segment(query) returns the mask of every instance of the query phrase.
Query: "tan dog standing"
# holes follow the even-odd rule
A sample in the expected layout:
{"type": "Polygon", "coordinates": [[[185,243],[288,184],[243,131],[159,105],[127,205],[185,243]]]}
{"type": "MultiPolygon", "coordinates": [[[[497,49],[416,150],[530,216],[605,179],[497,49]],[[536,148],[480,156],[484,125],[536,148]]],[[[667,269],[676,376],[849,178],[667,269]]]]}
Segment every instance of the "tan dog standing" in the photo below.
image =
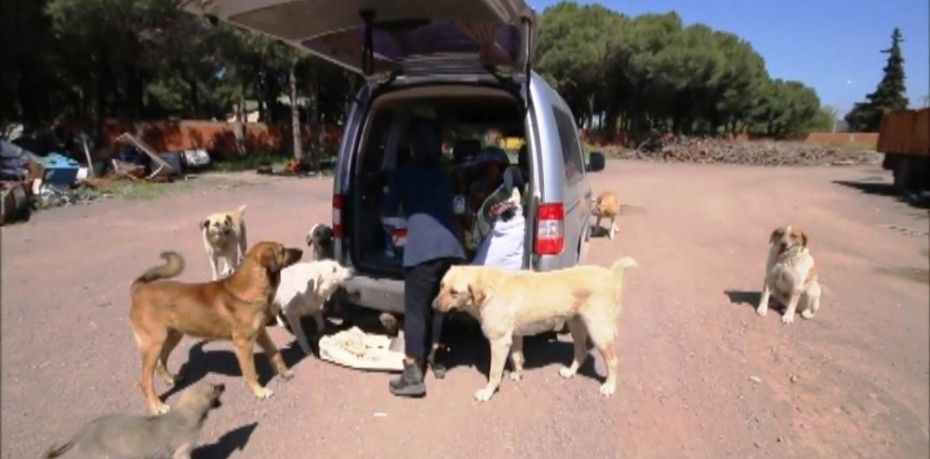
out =
{"type": "Polygon", "coordinates": [[[216,213],[210,215],[200,224],[204,245],[210,259],[212,271],[212,281],[230,275],[239,265],[248,247],[245,227],[244,214],[246,206],[242,205],[236,211],[216,213]],[[220,267],[221,261],[225,264],[221,271],[220,267]]]}
{"type": "Polygon", "coordinates": [[[802,318],[811,319],[820,306],[821,290],[818,280],[818,272],[808,247],[808,236],[795,226],[789,225],[777,228],[770,234],[770,247],[762,293],[756,312],[762,316],[766,315],[770,296],[774,296],[775,299],[787,307],[781,321],[786,324],[793,322],[796,310],[800,310],[802,318]]]}
{"type": "Polygon", "coordinates": [[[596,227],[600,228],[602,218],[609,218],[611,226],[608,231],[609,239],[614,239],[614,235],[617,230],[616,219],[620,212],[620,203],[618,197],[612,192],[606,191],[599,194],[596,199],[593,209],[593,213],[597,219],[595,225],[596,227]]]}
{"type": "Polygon", "coordinates": [[[479,320],[483,333],[490,342],[491,362],[488,384],[474,394],[478,401],[487,401],[492,397],[500,384],[508,351],[513,366],[512,379],[521,380],[523,367],[522,337],[551,330],[561,322],[567,322],[574,342],[574,356],[571,365],[560,369],[560,376],[567,378],[574,376],[587,356],[587,341],[589,337],[602,356],[607,367],[607,378],[598,391],[601,395],[610,396],[615,392],[618,367],[618,361],[613,348],[617,333],[616,328],[621,308],[623,275],[625,270],[637,264],[632,258],[626,257],[615,262],[611,269],[594,266],[582,266],[546,272],[519,271],[513,272],[486,266],[452,266],[443,278],[439,293],[433,303],[434,308],[445,313],[459,307],[479,320]]]}
{"type": "Polygon", "coordinates": [[[256,397],[267,399],[273,392],[259,384],[254,364],[253,347],[256,342],[261,346],[276,372],[287,380],[293,376],[265,329],[265,325],[272,314],[272,303],[280,278],[280,270],[299,261],[303,251],[272,242],[261,242],[252,247],[246,254],[242,264],[231,276],[222,280],[205,283],[186,283],[164,280],[179,275],[183,268],[183,257],[173,252],[162,253],[165,264],[151,268],[134,281],[131,288],[132,304],[129,313],[130,324],[142,355],[142,376],[139,384],[150,410],[154,413],[168,412],[168,407],[159,400],[154,391],[153,380],[156,369],[170,386],[177,380],[166,368],[170,353],[184,335],[213,339],[231,340],[244,378],[256,397]]]}
{"type": "Polygon", "coordinates": [[[225,389],[223,384],[212,384],[201,382],[183,391],[175,408],[167,414],[156,416],[111,415],[99,418],[89,423],[64,445],[54,447],[45,454],[46,459],[60,457],[72,449],[75,457],[100,458],[188,458],[196,445],[204,423],[210,411],[221,406],[220,397],[225,389]]]}

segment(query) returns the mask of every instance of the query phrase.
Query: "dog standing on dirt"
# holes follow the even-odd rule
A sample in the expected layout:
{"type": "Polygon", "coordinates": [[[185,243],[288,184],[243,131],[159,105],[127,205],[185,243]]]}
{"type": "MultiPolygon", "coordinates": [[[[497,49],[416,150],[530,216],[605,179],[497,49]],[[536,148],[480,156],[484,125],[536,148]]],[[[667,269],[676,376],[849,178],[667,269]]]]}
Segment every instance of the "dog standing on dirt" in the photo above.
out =
{"type": "Polygon", "coordinates": [[[595,227],[600,228],[602,219],[607,218],[610,220],[610,227],[608,231],[608,235],[609,239],[614,239],[615,232],[618,230],[616,223],[616,219],[620,212],[620,203],[618,197],[612,192],[606,191],[599,194],[596,199],[593,208],[593,213],[596,218],[595,227]]]}
{"type": "Polygon", "coordinates": [[[149,269],[134,281],[131,288],[132,302],[129,313],[130,325],[142,355],[142,376],[139,384],[151,412],[156,414],[168,412],[169,408],[157,398],[153,387],[154,371],[158,372],[169,385],[173,385],[177,378],[167,370],[168,356],[184,335],[213,339],[231,340],[244,378],[256,398],[269,398],[273,392],[259,384],[254,364],[253,347],[256,342],[261,346],[276,372],[286,380],[293,376],[268,334],[265,325],[272,314],[272,302],[280,280],[280,270],[299,261],[303,252],[274,242],[259,242],[247,252],[241,265],[228,278],[206,283],[187,283],[165,280],[177,276],[183,269],[183,258],[175,252],[166,252],[161,255],[167,263],[149,269]]]}
{"type": "Polygon", "coordinates": [[[212,271],[212,281],[230,275],[239,265],[247,249],[247,242],[244,215],[246,206],[242,205],[236,211],[216,213],[210,215],[200,224],[204,245],[210,259],[212,271]],[[223,270],[219,267],[222,260],[224,264],[223,270]]]}
{"type": "Polygon", "coordinates": [[[75,457],[98,458],[188,458],[196,445],[204,423],[210,411],[221,406],[220,397],[225,389],[223,384],[212,384],[200,382],[182,392],[178,402],[172,411],[166,414],[155,416],[110,415],[99,418],[89,423],[64,445],[53,447],[45,454],[44,458],[57,458],[73,450],[75,457]]]}
{"type": "Polygon", "coordinates": [[[332,229],[328,226],[319,222],[313,226],[307,234],[306,238],[306,242],[310,250],[310,261],[333,259],[334,257],[333,238],[334,234],[332,229]]]}
{"type": "Polygon", "coordinates": [[[280,282],[274,301],[274,306],[281,309],[288,322],[292,331],[305,354],[310,355],[311,351],[301,324],[301,317],[307,315],[313,315],[317,328],[317,333],[324,331],[323,306],[343,283],[351,278],[353,274],[352,270],[344,267],[331,259],[311,262],[297,263],[282,270],[280,282]]]}
{"type": "Polygon", "coordinates": [[[786,307],[782,320],[785,324],[793,323],[796,310],[800,310],[801,316],[806,319],[813,318],[820,305],[821,293],[816,265],[808,247],[808,236],[797,227],[790,225],[777,228],[770,235],[770,246],[762,293],[756,312],[762,316],[766,315],[770,296],[786,307]]]}
{"type": "Polygon", "coordinates": [[[625,257],[616,261],[610,269],[596,266],[581,266],[546,272],[519,271],[513,272],[487,266],[452,266],[442,279],[439,292],[433,303],[435,310],[446,312],[458,308],[466,311],[479,320],[483,332],[490,344],[491,361],[488,384],[475,393],[475,399],[485,402],[492,397],[500,384],[508,351],[513,368],[510,377],[514,380],[521,380],[524,360],[522,337],[552,330],[559,322],[567,322],[574,342],[574,357],[570,366],[561,368],[559,374],[567,379],[575,375],[588,355],[587,340],[589,336],[607,365],[607,378],[598,391],[608,397],[615,393],[618,367],[618,360],[614,351],[617,324],[621,309],[623,275],[626,269],[637,265],[633,258],[625,257]]]}

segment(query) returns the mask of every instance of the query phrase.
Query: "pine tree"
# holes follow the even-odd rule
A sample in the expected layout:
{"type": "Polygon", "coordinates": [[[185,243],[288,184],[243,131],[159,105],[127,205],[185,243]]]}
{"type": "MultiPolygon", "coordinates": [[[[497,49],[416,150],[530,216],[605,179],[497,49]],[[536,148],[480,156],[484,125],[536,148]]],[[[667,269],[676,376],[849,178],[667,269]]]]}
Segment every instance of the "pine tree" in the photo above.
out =
{"type": "Polygon", "coordinates": [[[903,109],[907,107],[908,101],[905,95],[904,70],[900,47],[902,35],[899,29],[895,28],[892,34],[892,44],[890,48],[880,52],[889,54],[886,65],[883,69],[884,74],[874,93],[867,94],[866,101],[857,103],[845,118],[851,131],[878,131],[882,114],[886,111],[903,109]]]}

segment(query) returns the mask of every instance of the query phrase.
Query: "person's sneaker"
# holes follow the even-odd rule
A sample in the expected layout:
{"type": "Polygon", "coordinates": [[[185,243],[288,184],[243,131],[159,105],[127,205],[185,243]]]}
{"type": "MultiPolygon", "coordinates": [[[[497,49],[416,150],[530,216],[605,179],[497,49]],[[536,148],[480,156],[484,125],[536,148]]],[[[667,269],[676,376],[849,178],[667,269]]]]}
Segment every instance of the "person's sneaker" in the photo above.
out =
{"type": "Polygon", "coordinates": [[[396,396],[417,397],[421,397],[425,395],[426,391],[423,379],[423,373],[418,363],[409,363],[405,361],[404,366],[404,371],[399,377],[394,379],[389,382],[389,389],[392,394],[396,396]]]}
{"type": "Polygon", "coordinates": [[[442,347],[437,347],[430,353],[427,359],[427,363],[433,374],[436,379],[443,379],[446,373],[446,368],[444,364],[440,361],[439,357],[443,354],[442,347]]]}

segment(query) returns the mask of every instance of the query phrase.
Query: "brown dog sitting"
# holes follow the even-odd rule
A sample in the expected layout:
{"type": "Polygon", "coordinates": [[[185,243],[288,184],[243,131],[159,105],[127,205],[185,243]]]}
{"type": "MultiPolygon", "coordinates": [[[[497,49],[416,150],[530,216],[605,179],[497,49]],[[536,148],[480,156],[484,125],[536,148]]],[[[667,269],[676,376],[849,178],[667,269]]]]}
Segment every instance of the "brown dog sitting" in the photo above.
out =
{"type": "Polygon", "coordinates": [[[261,346],[276,372],[287,380],[293,376],[266,331],[265,325],[272,314],[271,306],[280,278],[280,270],[300,260],[303,251],[272,242],[261,242],[252,247],[245,255],[243,262],[228,278],[205,283],[186,283],[164,280],[178,275],[183,269],[183,258],[175,252],[166,252],[161,255],[167,263],[149,269],[133,282],[131,289],[132,304],[129,313],[130,324],[142,355],[142,376],[139,384],[151,413],[166,413],[169,409],[156,395],[153,386],[155,369],[172,386],[176,379],[167,369],[168,356],[183,336],[188,335],[210,339],[231,340],[244,378],[256,397],[266,398],[272,395],[272,391],[259,385],[254,364],[253,347],[256,342],[261,346]]]}

